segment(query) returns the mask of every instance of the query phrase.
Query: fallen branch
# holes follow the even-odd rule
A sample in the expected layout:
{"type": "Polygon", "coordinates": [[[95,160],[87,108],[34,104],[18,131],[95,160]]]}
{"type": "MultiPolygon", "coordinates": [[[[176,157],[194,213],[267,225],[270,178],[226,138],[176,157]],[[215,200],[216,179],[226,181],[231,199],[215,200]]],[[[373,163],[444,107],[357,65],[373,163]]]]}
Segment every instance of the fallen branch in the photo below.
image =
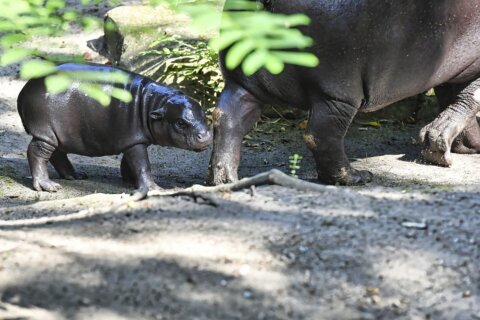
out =
{"type": "Polygon", "coordinates": [[[144,198],[148,196],[171,196],[184,195],[188,195],[191,193],[206,193],[229,192],[233,192],[249,188],[252,186],[273,185],[277,185],[302,191],[306,191],[323,192],[332,187],[308,182],[300,179],[294,178],[276,169],[274,169],[259,174],[252,177],[244,178],[236,182],[215,186],[210,186],[194,185],[191,187],[178,191],[151,191],[138,196],[144,198]]]}
{"type": "Polygon", "coordinates": [[[219,206],[218,200],[212,195],[213,193],[232,192],[250,188],[253,186],[272,185],[277,185],[302,191],[324,192],[335,187],[326,186],[308,182],[287,175],[276,169],[273,169],[267,172],[261,173],[252,177],[242,179],[236,182],[215,186],[210,186],[194,185],[191,187],[180,190],[156,191],[138,191],[132,195],[120,198],[114,205],[97,208],[90,208],[73,213],[59,216],[49,217],[44,217],[33,219],[0,221],[0,227],[19,227],[34,226],[50,224],[58,222],[77,220],[83,219],[98,215],[109,213],[115,213],[123,210],[132,204],[148,197],[163,197],[168,196],[172,197],[181,196],[185,196],[190,197],[196,200],[199,198],[203,200],[208,204],[216,207],[219,206]]]}

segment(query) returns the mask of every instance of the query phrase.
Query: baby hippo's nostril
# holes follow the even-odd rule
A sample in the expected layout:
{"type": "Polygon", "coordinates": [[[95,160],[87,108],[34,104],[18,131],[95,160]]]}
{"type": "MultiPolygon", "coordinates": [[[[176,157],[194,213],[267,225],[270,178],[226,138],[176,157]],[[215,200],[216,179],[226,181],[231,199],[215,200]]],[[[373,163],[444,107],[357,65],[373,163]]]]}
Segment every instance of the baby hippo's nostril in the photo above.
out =
{"type": "Polygon", "coordinates": [[[208,142],[212,139],[212,135],[210,131],[203,131],[199,133],[198,132],[197,137],[198,141],[204,143],[204,142],[208,142]]]}

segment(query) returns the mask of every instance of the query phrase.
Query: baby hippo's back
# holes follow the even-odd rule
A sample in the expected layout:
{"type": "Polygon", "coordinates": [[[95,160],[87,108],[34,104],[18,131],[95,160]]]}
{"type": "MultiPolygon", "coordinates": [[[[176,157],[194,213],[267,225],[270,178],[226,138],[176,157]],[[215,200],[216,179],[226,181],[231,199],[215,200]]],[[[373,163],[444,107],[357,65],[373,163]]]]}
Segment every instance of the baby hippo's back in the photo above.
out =
{"type": "MultiPolygon", "coordinates": [[[[47,93],[43,78],[29,80],[22,90],[18,98],[18,110],[26,131],[34,137],[49,144],[62,152],[93,156],[98,156],[118,154],[132,145],[149,143],[144,130],[144,121],[145,117],[140,97],[141,85],[144,78],[131,74],[131,82],[118,85],[106,82],[99,83],[103,92],[110,93],[114,86],[130,91],[133,97],[132,103],[125,103],[113,98],[109,106],[103,106],[96,100],[79,90],[81,84],[80,80],[74,80],[66,91],[58,94],[47,93]]],[[[68,64],[59,67],[60,70],[76,72],[80,67],[82,71],[96,71],[111,72],[115,68],[99,66],[68,64]]]]}

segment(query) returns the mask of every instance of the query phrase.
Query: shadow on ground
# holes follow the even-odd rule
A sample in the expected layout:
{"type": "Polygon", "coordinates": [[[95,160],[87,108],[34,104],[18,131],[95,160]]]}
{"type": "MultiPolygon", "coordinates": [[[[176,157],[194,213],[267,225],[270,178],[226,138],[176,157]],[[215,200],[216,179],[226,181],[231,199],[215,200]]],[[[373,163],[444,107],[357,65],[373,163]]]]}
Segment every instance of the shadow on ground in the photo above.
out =
{"type": "MultiPolygon", "coordinates": [[[[478,234],[480,223],[478,194],[465,192],[418,195],[360,195],[348,189],[329,188],[322,194],[302,193],[278,187],[261,187],[253,197],[247,192],[225,195],[218,208],[196,203],[187,198],[165,198],[151,199],[115,213],[102,214],[84,219],[37,225],[0,226],[1,251],[0,289],[4,305],[26,309],[40,309],[60,318],[75,319],[111,315],[119,319],[188,319],[404,319],[421,318],[444,319],[473,319],[479,315],[480,293],[478,234]],[[406,221],[426,222],[426,229],[410,229],[401,225],[406,221]]],[[[36,214],[25,218],[35,220],[36,214]]]]}

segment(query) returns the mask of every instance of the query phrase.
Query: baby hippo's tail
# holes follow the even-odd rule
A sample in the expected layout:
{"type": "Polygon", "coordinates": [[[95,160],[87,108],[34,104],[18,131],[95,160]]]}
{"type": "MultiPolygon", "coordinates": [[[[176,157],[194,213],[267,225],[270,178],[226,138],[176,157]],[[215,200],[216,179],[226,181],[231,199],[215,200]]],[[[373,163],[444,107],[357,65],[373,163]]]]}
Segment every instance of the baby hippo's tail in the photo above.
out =
{"type": "Polygon", "coordinates": [[[26,95],[28,95],[28,89],[29,85],[32,80],[29,80],[22,89],[19,94],[17,100],[17,109],[19,114],[22,121],[22,124],[25,130],[29,135],[30,133],[26,125],[25,121],[24,106],[26,95]]]}
{"type": "Polygon", "coordinates": [[[28,134],[31,134],[27,124],[28,113],[32,112],[30,111],[31,107],[35,108],[34,101],[38,102],[38,89],[45,90],[45,83],[44,85],[45,78],[40,78],[36,79],[32,79],[27,81],[18,95],[17,102],[17,109],[19,114],[22,121],[23,127],[28,134]]]}

